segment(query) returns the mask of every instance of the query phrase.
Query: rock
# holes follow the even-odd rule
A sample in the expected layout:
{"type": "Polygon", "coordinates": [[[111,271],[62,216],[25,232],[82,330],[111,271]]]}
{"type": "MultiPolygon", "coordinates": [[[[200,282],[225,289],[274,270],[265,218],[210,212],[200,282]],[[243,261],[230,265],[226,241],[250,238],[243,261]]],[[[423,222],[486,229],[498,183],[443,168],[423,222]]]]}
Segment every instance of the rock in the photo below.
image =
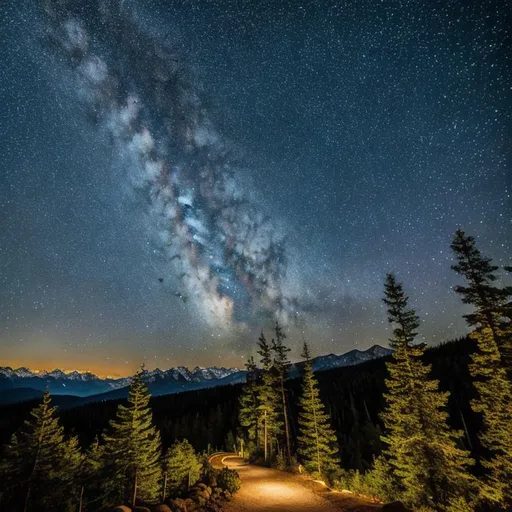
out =
{"type": "Polygon", "coordinates": [[[169,506],[173,512],[188,512],[193,509],[187,505],[187,501],[179,498],[174,498],[176,499],[171,499],[169,502],[169,506]]]}
{"type": "Polygon", "coordinates": [[[120,505],[113,509],[113,512],[132,512],[130,508],[126,506],[122,505],[120,505]]]}
{"type": "Polygon", "coordinates": [[[201,487],[196,486],[190,490],[190,497],[196,501],[196,502],[200,499],[207,500],[211,497],[211,493],[208,492],[207,488],[205,489],[199,488],[201,487]]]}
{"type": "Polygon", "coordinates": [[[151,512],[151,510],[149,508],[141,506],[136,506],[133,510],[133,512],[151,512]]]}
{"type": "Polygon", "coordinates": [[[232,495],[228,490],[223,490],[220,495],[224,500],[229,501],[231,499],[232,495]]]}
{"type": "Polygon", "coordinates": [[[384,505],[382,508],[382,512],[414,512],[410,509],[406,508],[402,502],[398,501],[394,502],[392,502],[384,505]]]}
{"type": "Polygon", "coordinates": [[[170,508],[166,505],[164,504],[160,504],[156,506],[155,512],[172,512],[170,508]]]}

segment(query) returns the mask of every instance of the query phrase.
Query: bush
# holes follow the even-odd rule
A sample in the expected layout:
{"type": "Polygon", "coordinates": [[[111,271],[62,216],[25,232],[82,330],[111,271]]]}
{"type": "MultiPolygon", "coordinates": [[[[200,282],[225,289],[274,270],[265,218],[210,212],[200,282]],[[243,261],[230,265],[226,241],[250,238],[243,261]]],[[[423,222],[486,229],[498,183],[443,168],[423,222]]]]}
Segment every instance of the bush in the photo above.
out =
{"type": "Polygon", "coordinates": [[[286,470],[286,462],[285,458],[282,453],[278,453],[275,459],[271,465],[275,468],[282,471],[286,470]]]}
{"type": "Polygon", "coordinates": [[[217,485],[222,489],[228,491],[232,494],[239,490],[241,485],[241,481],[238,473],[234,470],[228,468],[224,468],[217,474],[217,485]]]}
{"type": "Polygon", "coordinates": [[[386,502],[391,502],[397,499],[399,495],[399,490],[396,486],[396,480],[390,470],[389,466],[382,457],[377,457],[371,469],[365,473],[361,473],[357,470],[349,470],[337,469],[332,475],[331,485],[338,490],[345,489],[357,494],[368,496],[386,502]]]}
{"type": "Polygon", "coordinates": [[[213,487],[217,487],[217,476],[219,471],[214,468],[210,463],[207,462],[203,464],[201,477],[201,481],[208,486],[213,487]]]}
{"type": "Polygon", "coordinates": [[[378,491],[376,483],[374,480],[374,475],[370,472],[363,474],[356,470],[344,470],[337,472],[336,477],[332,484],[333,487],[337,490],[347,490],[360,495],[369,496],[373,498],[381,499],[381,496],[378,491]]]}

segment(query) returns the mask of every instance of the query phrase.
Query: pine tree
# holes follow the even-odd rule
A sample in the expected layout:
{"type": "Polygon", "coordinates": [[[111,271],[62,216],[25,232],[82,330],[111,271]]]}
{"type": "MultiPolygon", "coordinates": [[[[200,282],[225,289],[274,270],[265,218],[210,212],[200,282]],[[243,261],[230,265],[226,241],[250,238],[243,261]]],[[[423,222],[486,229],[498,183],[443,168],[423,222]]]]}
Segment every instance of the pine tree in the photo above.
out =
{"type": "Polygon", "coordinates": [[[163,460],[163,465],[164,475],[166,482],[166,487],[164,499],[168,497],[177,497],[183,494],[193,485],[199,480],[202,467],[202,463],[199,459],[193,448],[185,438],[183,441],[175,441],[166,454],[163,460]]]}
{"type": "Polygon", "coordinates": [[[481,442],[489,451],[489,456],[482,463],[489,473],[480,490],[483,498],[497,504],[512,505],[512,489],[510,485],[512,477],[512,384],[510,380],[512,349],[512,337],[509,300],[511,293],[509,288],[500,289],[492,285],[497,279],[496,274],[497,267],[492,265],[490,259],[483,257],[477,248],[473,238],[458,229],[451,246],[457,258],[457,263],[452,268],[467,279],[467,287],[457,286],[454,291],[462,295],[463,303],[475,305],[475,311],[465,316],[468,323],[473,329],[469,336],[476,341],[478,350],[472,357],[470,370],[478,396],[472,403],[473,410],[482,415],[483,427],[480,437],[481,442]]]}
{"type": "Polygon", "coordinates": [[[246,364],[247,372],[247,379],[242,389],[239,400],[239,410],[238,417],[240,426],[243,428],[248,444],[248,450],[252,451],[258,448],[258,436],[260,411],[258,409],[258,389],[256,380],[257,372],[257,366],[252,355],[246,364]]]}
{"type": "Polygon", "coordinates": [[[83,462],[79,474],[80,493],[81,499],[83,505],[82,510],[88,510],[96,508],[97,503],[102,499],[102,481],[106,474],[104,466],[105,458],[104,445],[100,443],[99,437],[96,437],[94,441],[84,455],[83,462]]]}
{"type": "Polygon", "coordinates": [[[153,503],[159,498],[162,476],[160,464],[161,448],[160,435],[153,424],[152,413],[149,406],[150,396],[146,385],[143,380],[144,370],[142,369],[133,378],[130,386],[127,406],[119,404],[116,419],[110,422],[110,433],[104,436],[104,442],[105,464],[108,477],[105,481],[105,489],[110,499],[115,503],[124,502],[134,505],[137,500],[148,503],[153,503]]]}
{"type": "Polygon", "coordinates": [[[281,413],[284,423],[284,428],[285,444],[286,448],[285,453],[285,458],[287,466],[291,466],[291,445],[286,395],[284,383],[288,375],[288,367],[290,363],[287,353],[290,352],[290,348],[284,345],[284,340],[286,339],[286,335],[278,322],[276,320],[275,327],[275,337],[272,341],[272,346],[271,348],[274,353],[273,363],[278,376],[281,398],[281,413]]]}
{"type": "Polygon", "coordinates": [[[388,320],[393,326],[393,336],[390,340],[390,346],[394,350],[391,362],[387,363],[389,377],[386,381],[388,391],[385,395],[387,405],[382,417],[385,427],[386,434],[382,439],[387,445],[385,452],[390,464],[403,500],[412,506],[427,507],[442,511],[460,509],[461,500],[471,510],[468,503],[473,482],[467,468],[473,463],[467,452],[457,447],[461,432],[451,430],[447,425],[447,414],[446,409],[449,393],[439,391],[438,381],[429,379],[431,367],[422,363],[424,345],[413,345],[420,324],[414,310],[408,308],[408,298],[392,274],[386,276],[384,301],[388,309],[388,320]]]}
{"type": "Polygon", "coordinates": [[[299,426],[298,445],[298,451],[302,462],[307,471],[316,477],[329,479],[332,470],[338,467],[340,463],[338,455],[339,450],[335,433],[332,428],[330,416],[326,412],[320,397],[317,380],[314,375],[308,343],[304,342],[302,357],[304,361],[301,396],[299,402],[300,409],[298,422],[299,426]]]}
{"type": "Polygon", "coordinates": [[[475,306],[475,311],[464,316],[471,327],[477,328],[484,327],[488,328],[499,350],[503,367],[512,375],[512,321],[510,307],[510,302],[512,295],[512,287],[499,288],[493,285],[498,279],[496,272],[499,267],[492,265],[492,260],[483,256],[476,246],[474,238],[466,235],[463,231],[457,230],[451,247],[457,257],[457,263],[451,268],[467,280],[468,286],[456,286],[455,291],[462,296],[463,303],[475,306]]]}
{"type": "Polygon", "coordinates": [[[259,427],[260,446],[263,446],[264,450],[265,461],[268,462],[273,453],[273,448],[274,442],[283,431],[283,422],[280,416],[281,406],[281,402],[279,386],[279,379],[272,360],[271,348],[262,332],[258,341],[258,354],[260,355],[262,368],[257,388],[257,396],[259,416],[259,427]]]}
{"type": "Polygon", "coordinates": [[[32,410],[30,419],[26,420],[20,432],[12,437],[5,449],[1,473],[6,485],[6,501],[11,502],[14,509],[26,511],[40,509],[64,510],[77,505],[76,499],[77,493],[76,487],[78,472],[83,459],[78,447],[77,438],[65,439],[63,430],[55,416],[56,408],[52,406],[50,394],[45,391],[41,404],[32,410]]]}

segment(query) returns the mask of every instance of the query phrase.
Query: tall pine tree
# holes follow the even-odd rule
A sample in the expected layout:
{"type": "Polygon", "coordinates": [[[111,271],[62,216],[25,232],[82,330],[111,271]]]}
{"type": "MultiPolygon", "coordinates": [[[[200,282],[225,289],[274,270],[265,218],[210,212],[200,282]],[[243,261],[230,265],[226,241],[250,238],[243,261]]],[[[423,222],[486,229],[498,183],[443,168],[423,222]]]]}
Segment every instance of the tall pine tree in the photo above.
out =
{"type": "Polygon", "coordinates": [[[288,367],[290,363],[287,353],[290,352],[290,348],[285,346],[284,343],[286,336],[280,324],[276,320],[275,327],[275,337],[272,341],[272,350],[274,354],[273,364],[278,376],[281,399],[281,413],[284,425],[285,451],[285,458],[287,466],[291,466],[291,444],[289,422],[285,387],[284,383],[288,375],[288,367]]]}
{"type": "Polygon", "coordinates": [[[105,462],[108,477],[105,481],[105,490],[108,494],[110,502],[116,504],[120,502],[128,503],[133,505],[137,501],[148,503],[155,503],[159,497],[162,480],[162,475],[160,463],[161,451],[160,435],[153,424],[152,413],[149,406],[150,396],[146,385],[143,380],[144,370],[142,369],[133,378],[130,386],[127,406],[119,404],[116,419],[110,422],[110,432],[104,436],[105,444],[104,448],[105,462]]]}
{"type": "Polygon", "coordinates": [[[281,408],[281,403],[279,385],[279,378],[276,370],[273,365],[271,347],[262,332],[258,341],[258,351],[262,367],[257,385],[259,420],[259,428],[260,444],[263,448],[266,463],[271,458],[274,452],[274,444],[283,431],[283,422],[280,414],[281,408]]]}
{"type": "Polygon", "coordinates": [[[258,437],[260,413],[258,409],[258,391],[256,379],[257,375],[257,366],[252,355],[246,363],[247,373],[247,379],[242,389],[239,400],[239,410],[238,415],[239,423],[244,432],[247,443],[247,450],[250,454],[259,448],[258,443],[258,437]]]}
{"type": "Polygon", "coordinates": [[[451,267],[467,280],[467,286],[456,286],[455,291],[462,296],[463,303],[473,305],[476,309],[472,313],[465,315],[466,320],[471,327],[478,328],[484,326],[488,328],[499,350],[502,364],[508,373],[512,373],[512,327],[510,305],[512,294],[512,287],[505,287],[501,288],[494,285],[498,278],[497,273],[498,267],[491,264],[492,260],[483,256],[476,246],[474,238],[466,235],[463,231],[458,230],[455,235],[451,247],[455,254],[457,263],[451,267]]]}
{"type": "Polygon", "coordinates": [[[53,510],[67,510],[78,506],[78,474],[83,458],[79,450],[76,438],[65,439],[63,430],[55,416],[56,408],[52,406],[50,394],[46,391],[40,404],[30,412],[30,419],[26,420],[20,432],[13,436],[10,443],[6,446],[2,463],[2,479],[5,487],[4,506],[17,510],[24,511],[44,509],[53,510]]]}
{"type": "Polygon", "coordinates": [[[340,465],[338,454],[339,450],[335,433],[331,426],[331,418],[326,412],[320,397],[317,380],[314,375],[308,343],[304,342],[303,351],[301,355],[304,360],[301,395],[299,402],[300,411],[298,421],[299,429],[298,440],[298,452],[302,463],[308,472],[318,478],[324,478],[329,480],[331,472],[340,465]]]}
{"type": "Polygon", "coordinates": [[[449,393],[439,391],[438,381],[429,379],[430,365],[423,364],[424,345],[413,345],[420,324],[414,310],[408,308],[408,298],[392,273],[386,276],[384,301],[387,307],[389,321],[393,327],[393,336],[390,340],[390,345],[393,350],[392,362],[387,363],[389,377],[386,381],[387,391],[385,397],[387,404],[382,416],[386,434],[382,439],[387,445],[386,453],[402,499],[411,506],[426,507],[441,511],[454,510],[474,510],[469,503],[473,480],[467,469],[473,463],[467,452],[456,446],[463,433],[448,428],[446,407],[449,393]]]}
{"type": "Polygon", "coordinates": [[[481,488],[481,493],[484,498],[497,504],[512,505],[512,425],[512,384],[510,380],[512,365],[512,334],[510,320],[510,302],[511,290],[507,288],[501,289],[493,285],[497,279],[496,273],[497,267],[492,265],[490,259],[483,257],[476,247],[474,238],[458,230],[451,245],[458,263],[451,268],[466,278],[467,286],[457,286],[454,290],[462,296],[462,301],[475,307],[473,312],[465,316],[468,323],[473,329],[469,336],[477,342],[478,351],[473,355],[470,370],[478,396],[472,403],[473,410],[483,416],[483,430],[480,436],[481,442],[489,451],[489,456],[482,462],[488,473],[488,477],[481,488]]]}

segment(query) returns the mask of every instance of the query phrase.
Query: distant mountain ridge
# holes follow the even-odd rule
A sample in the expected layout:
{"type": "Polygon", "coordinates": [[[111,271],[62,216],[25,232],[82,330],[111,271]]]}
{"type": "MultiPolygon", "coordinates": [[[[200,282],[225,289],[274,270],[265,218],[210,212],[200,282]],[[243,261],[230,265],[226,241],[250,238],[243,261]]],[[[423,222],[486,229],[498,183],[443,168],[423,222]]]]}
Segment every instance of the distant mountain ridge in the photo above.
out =
{"type": "MultiPolygon", "coordinates": [[[[10,378],[20,378],[63,379],[81,381],[102,380],[108,382],[118,382],[122,385],[125,385],[125,381],[132,377],[125,377],[115,378],[111,377],[101,378],[90,372],[81,372],[76,370],[67,372],[59,369],[55,369],[51,371],[39,370],[41,371],[34,371],[24,367],[13,369],[10,367],[0,367],[0,375],[10,378]]],[[[158,368],[151,370],[145,370],[149,382],[157,376],[170,375],[176,376],[180,375],[187,380],[191,381],[204,379],[217,378],[223,378],[235,372],[242,371],[237,368],[213,367],[205,368],[197,366],[191,371],[186,367],[178,366],[165,371],[158,368]]]]}
{"type": "MultiPolygon", "coordinates": [[[[14,369],[10,367],[0,367],[0,390],[23,388],[29,388],[42,391],[48,388],[53,394],[60,394],[86,396],[99,394],[126,387],[130,384],[131,377],[111,378],[101,378],[90,372],[81,372],[77,371],[65,372],[59,369],[48,371],[33,371],[25,367],[14,369]]],[[[164,370],[158,369],[150,370],[144,370],[144,379],[148,384],[164,382],[199,383],[210,381],[218,381],[242,371],[237,368],[212,367],[206,368],[197,366],[192,370],[182,366],[164,370]]]]}
{"type": "Polygon", "coordinates": [[[330,354],[316,357],[312,359],[313,367],[314,371],[321,371],[339,367],[355,365],[370,360],[385,357],[391,354],[392,350],[376,344],[371,347],[363,351],[355,349],[341,355],[330,354]]]}
{"type": "MultiPolygon", "coordinates": [[[[53,395],[75,395],[80,403],[121,398],[126,397],[131,377],[113,378],[101,378],[89,372],[71,371],[67,372],[57,369],[50,371],[33,371],[24,367],[13,369],[9,367],[0,367],[0,389],[2,396],[0,403],[15,402],[37,397],[47,388],[53,395]]],[[[165,369],[144,370],[144,380],[148,384],[150,392],[155,396],[204,388],[246,382],[246,371],[237,368],[213,367],[204,368],[197,366],[191,370],[182,366],[165,369]]],[[[366,350],[353,350],[341,355],[330,354],[316,357],[312,359],[314,371],[322,371],[345,366],[350,366],[389,355],[392,351],[377,344],[366,350]]],[[[298,377],[302,363],[290,364],[289,374],[291,378],[298,377]]]]}

